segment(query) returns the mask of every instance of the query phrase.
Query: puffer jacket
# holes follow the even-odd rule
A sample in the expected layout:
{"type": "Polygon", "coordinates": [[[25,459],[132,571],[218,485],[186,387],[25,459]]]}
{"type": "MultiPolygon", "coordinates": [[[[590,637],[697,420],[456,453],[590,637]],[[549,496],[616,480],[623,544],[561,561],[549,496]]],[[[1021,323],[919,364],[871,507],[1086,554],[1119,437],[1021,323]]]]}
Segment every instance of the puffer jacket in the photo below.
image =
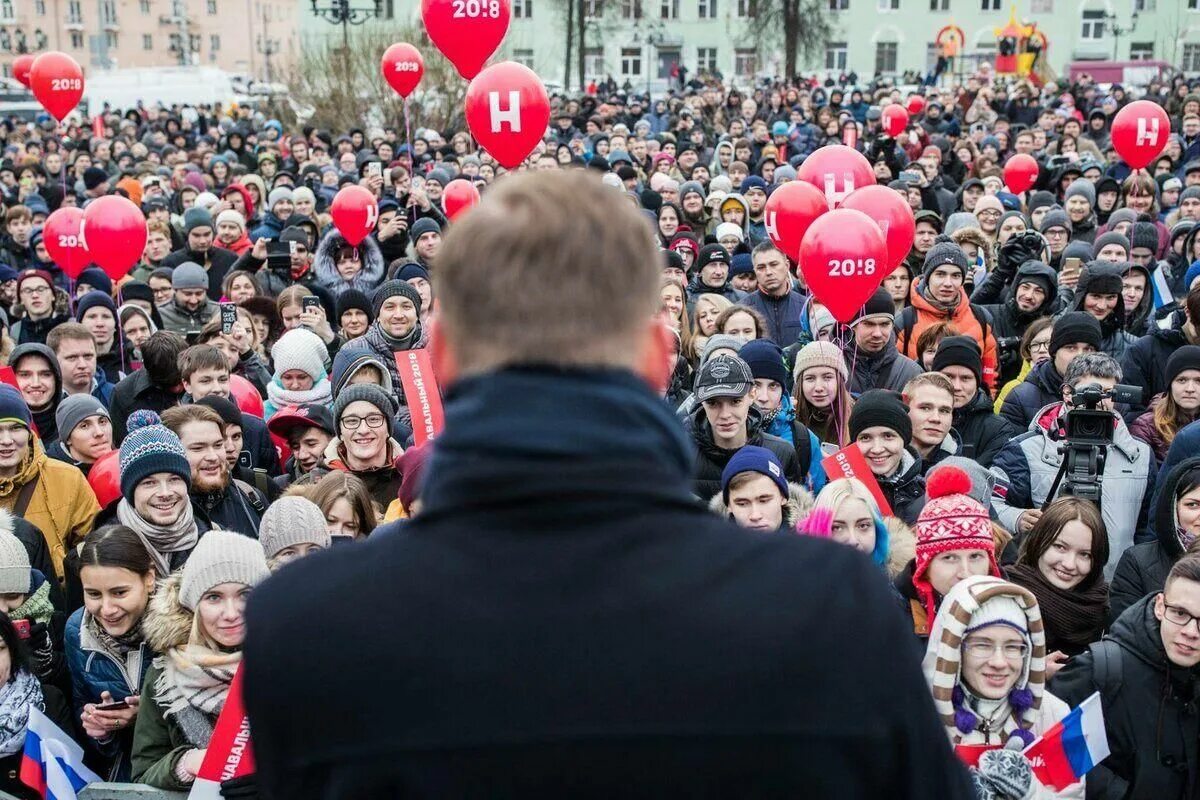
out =
{"type": "Polygon", "coordinates": [[[156,307],[163,322],[164,329],[186,337],[192,335],[198,334],[204,326],[219,313],[219,304],[211,300],[207,300],[194,311],[185,310],[172,299],[156,307]]]}
{"type": "Polygon", "coordinates": [[[319,242],[313,260],[313,271],[316,281],[325,288],[336,298],[346,291],[353,289],[363,292],[369,297],[383,280],[386,267],[379,245],[370,237],[364,239],[360,246],[360,255],[363,262],[361,270],[350,280],[344,279],[337,270],[336,259],[338,250],[347,245],[346,240],[337,230],[331,229],[319,242]]]}
{"type": "Polygon", "coordinates": [[[1063,379],[1055,367],[1053,359],[1048,359],[1030,370],[1023,383],[1013,388],[1001,406],[1000,413],[1017,431],[1026,431],[1039,410],[1061,400],[1063,379]]]}
{"type": "Polygon", "coordinates": [[[979,345],[982,356],[982,377],[989,394],[995,391],[998,372],[998,363],[995,338],[990,317],[980,306],[972,306],[965,290],[960,288],[960,300],[953,310],[947,311],[935,306],[923,293],[923,282],[917,280],[910,288],[910,305],[902,310],[896,319],[897,347],[902,354],[915,361],[919,359],[917,351],[917,341],[926,329],[940,322],[947,322],[953,325],[960,335],[969,336],[979,345]],[[982,315],[982,322],[975,311],[982,315]]]}
{"type": "MultiPolygon", "coordinates": [[[[737,450],[728,450],[718,447],[713,439],[712,430],[703,408],[699,408],[687,421],[685,426],[694,446],[696,455],[693,488],[694,495],[699,498],[710,498],[721,491],[721,472],[737,450]]],[[[767,448],[778,458],[784,469],[784,475],[789,482],[801,484],[804,477],[800,475],[794,447],[780,438],[762,432],[762,414],[756,409],[751,407],[747,420],[748,444],[767,448]]]]}
{"type": "MultiPolygon", "coordinates": [[[[1063,438],[1062,403],[1055,403],[1040,410],[1027,432],[1006,444],[997,455],[991,469],[998,479],[991,504],[1000,523],[1010,531],[1018,531],[1017,520],[1024,510],[1042,507],[1064,458],[1058,449],[1063,438]]],[[[1108,449],[1101,480],[1103,488],[1102,514],[1107,530],[1113,554],[1119,555],[1138,541],[1151,538],[1149,515],[1157,468],[1149,446],[1133,438],[1119,416],[1114,414],[1116,425],[1112,444],[1108,449]]],[[[1105,570],[1105,579],[1112,581],[1117,559],[1110,558],[1105,570]]]]}
{"type": "Polygon", "coordinates": [[[1088,797],[1106,800],[1160,800],[1195,797],[1200,756],[1200,713],[1197,709],[1200,692],[1197,669],[1176,667],[1167,659],[1154,610],[1154,597],[1146,597],[1136,602],[1119,617],[1105,638],[1069,661],[1050,683],[1050,691],[1074,707],[1099,690],[1111,754],[1087,775],[1088,797]]]}
{"type": "MultiPolygon", "coordinates": [[[[115,701],[140,693],[146,672],[154,655],[145,641],[123,656],[107,647],[84,625],[85,609],[79,608],[68,619],[65,631],[65,647],[67,663],[71,673],[75,717],[79,716],[85,704],[97,704],[102,702],[101,694],[106,690],[115,701]]],[[[108,781],[129,782],[131,775],[131,757],[133,742],[133,727],[119,731],[105,742],[86,737],[86,743],[104,759],[108,767],[104,776],[108,781]]]]}
{"type": "Polygon", "coordinates": [[[1155,499],[1153,525],[1154,539],[1134,545],[1121,553],[1110,586],[1110,622],[1114,621],[1129,607],[1148,594],[1161,591],[1171,567],[1184,552],[1176,527],[1174,508],[1178,483],[1183,475],[1200,466],[1200,458],[1191,458],[1181,462],[1170,469],[1155,499]]]}
{"type": "Polygon", "coordinates": [[[1020,433],[1006,419],[994,414],[991,399],[980,389],[975,398],[964,406],[954,411],[952,424],[961,441],[963,456],[974,460],[984,467],[989,467],[1002,447],[1020,433]]]}
{"type": "Polygon", "coordinates": [[[1128,422],[1147,410],[1150,399],[1169,390],[1166,379],[1166,368],[1167,362],[1176,349],[1186,344],[1200,344],[1200,338],[1186,319],[1185,313],[1181,309],[1170,316],[1167,328],[1152,327],[1149,334],[1141,337],[1127,347],[1121,359],[1123,383],[1143,387],[1143,403],[1131,406],[1128,422]]]}

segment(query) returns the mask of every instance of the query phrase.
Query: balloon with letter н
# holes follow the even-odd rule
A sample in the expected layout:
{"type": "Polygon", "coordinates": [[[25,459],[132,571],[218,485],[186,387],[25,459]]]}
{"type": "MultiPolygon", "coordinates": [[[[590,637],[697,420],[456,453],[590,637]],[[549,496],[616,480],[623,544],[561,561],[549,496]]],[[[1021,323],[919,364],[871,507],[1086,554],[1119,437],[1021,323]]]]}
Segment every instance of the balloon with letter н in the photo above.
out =
{"type": "Polygon", "coordinates": [[[827,307],[836,320],[846,325],[853,319],[889,273],[887,245],[884,236],[876,222],[860,210],[839,208],[818,217],[805,234],[800,253],[800,266],[807,285],[817,300],[827,307]]]}
{"type": "Polygon", "coordinates": [[[469,83],[465,98],[465,116],[471,135],[498,162],[507,169],[513,169],[529,156],[546,132],[550,115],[549,99],[541,81],[533,71],[518,62],[506,61],[489,66],[469,83]]]}

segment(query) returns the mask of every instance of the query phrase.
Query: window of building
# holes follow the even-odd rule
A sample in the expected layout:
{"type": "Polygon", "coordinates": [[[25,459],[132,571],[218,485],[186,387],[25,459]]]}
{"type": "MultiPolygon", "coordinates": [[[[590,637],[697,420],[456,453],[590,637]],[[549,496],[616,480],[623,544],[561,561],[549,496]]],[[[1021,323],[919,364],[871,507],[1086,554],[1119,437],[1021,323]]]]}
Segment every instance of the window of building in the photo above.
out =
{"type": "Polygon", "coordinates": [[[1154,42],[1133,42],[1130,46],[1130,60],[1152,60],[1154,57],[1154,42]]]}
{"type": "Polygon", "coordinates": [[[737,16],[740,18],[754,18],[756,15],[757,0],[737,0],[737,16]]]}
{"type": "Polygon", "coordinates": [[[394,0],[387,0],[384,2],[383,13],[383,19],[390,20],[394,19],[394,0]]]}
{"type": "Polygon", "coordinates": [[[513,5],[513,17],[519,19],[528,19],[532,17],[532,0],[514,0],[513,5]]]}
{"type": "Polygon", "coordinates": [[[980,0],[981,4],[981,11],[1000,11],[1001,0],[980,0]]]}
{"type": "Polygon", "coordinates": [[[1031,0],[1030,7],[1032,13],[1044,13],[1049,14],[1054,12],[1054,0],[1031,0]]]}
{"type": "Polygon", "coordinates": [[[1157,0],[1134,0],[1134,11],[1138,13],[1146,11],[1152,11],[1156,10],[1157,0]]]}
{"type": "Polygon", "coordinates": [[[642,67],[642,51],[640,47],[638,48],[622,48],[621,53],[621,72],[623,76],[630,77],[636,77],[641,75],[642,67]]]}
{"type": "Polygon", "coordinates": [[[584,67],[585,77],[589,78],[598,78],[604,75],[605,71],[604,64],[604,52],[602,47],[589,47],[584,49],[584,67]]]}
{"type": "Polygon", "coordinates": [[[139,0],[139,10],[141,14],[146,15],[151,14],[151,5],[150,0],[139,0]]]}
{"type": "Polygon", "coordinates": [[[109,49],[117,49],[119,46],[119,40],[117,32],[109,30],[104,32],[105,40],[105,46],[109,49]]]}
{"type": "Polygon", "coordinates": [[[714,19],[717,15],[717,0],[698,0],[698,17],[701,19],[714,19]]]}
{"type": "Polygon", "coordinates": [[[7,20],[12,20],[15,15],[12,0],[0,0],[0,18],[7,20]]]}
{"type": "Polygon", "coordinates": [[[849,7],[849,0],[828,0],[828,7],[830,11],[846,11],[849,7]]]}
{"type": "Polygon", "coordinates": [[[1188,0],[1188,9],[1193,11],[1200,10],[1200,0],[1188,0]]]}
{"type": "Polygon", "coordinates": [[[734,71],[737,76],[745,78],[751,78],[757,73],[757,53],[754,49],[742,48],[735,49],[734,71]]]}
{"type": "Polygon", "coordinates": [[[81,0],[68,0],[68,23],[80,23],[82,20],[81,0]]]}
{"type": "Polygon", "coordinates": [[[944,12],[949,10],[949,0],[930,0],[930,11],[937,12],[944,12]]]}
{"type": "Polygon", "coordinates": [[[896,42],[876,42],[875,65],[875,72],[880,73],[892,73],[896,72],[897,68],[898,46],[896,42]]]}
{"type": "Polygon", "coordinates": [[[603,0],[585,0],[585,17],[589,19],[595,19],[602,18],[604,7],[603,0]]]}
{"type": "Polygon", "coordinates": [[[46,5],[44,0],[35,0],[34,6],[36,15],[39,16],[46,16],[46,5]]]}
{"type": "Polygon", "coordinates": [[[877,0],[877,6],[879,11],[888,11],[899,10],[900,4],[900,0],[877,0]]]}
{"type": "Polygon", "coordinates": [[[117,20],[116,6],[114,0],[102,0],[100,7],[102,24],[107,25],[111,25],[116,24],[117,20]]]}
{"type": "Polygon", "coordinates": [[[843,71],[846,70],[848,61],[848,50],[846,42],[830,42],[826,44],[825,53],[825,68],[829,70],[843,71]]]}
{"type": "Polygon", "coordinates": [[[142,34],[142,44],[143,50],[147,51],[151,51],[153,48],[153,36],[150,34],[142,34]]]}
{"type": "Polygon", "coordinates": [[[1082,25],[1080,38],[1087,40],[1098,40],[1104,38],[1105,28],[1105,11],[1100,9],[1087,9],[1082,12],[1082,25]]]}
{"type": "Polygon", "coordinates": [[[717,49],[714,47],[701,47],[697,49],[697,71],[711,74],[715,74],[717,70],[717,49]]]}
{"type": "Polygon", "coordinates": [[[621,17],[624,19],[640,19],[642,16],[642,9],[641,0],[621,0],[621,17]]]}
{"type": "Polygon", "coordinates": [[[513,59],[514,61],[527,67],[533,70],[534,64],[534,53],[532,49],[526,48],[513,49],[513,59]]]}
{"type": "Polygon", "coordinates": [[[73,49],[82,49],[84,45],[84,39],[81,31],[74,30],[70,32],[71,45],[73,49]]]}
{"type": "Polygon", "coordinates": [[[221,48],[221,39],[219,34],[210,34],[210,51],[215,52],[219,51],[221,48]]]}
{"type": "Polygon", "coordinates": [[[679,0],[661,0],[660,7],[660,18],[664,20],[676,20],[679,16],[679,0]]]}
{"type": "Polygon", "coordinates": [[[208,15],[217,15],[217,0],[206,0],[206,11],[208,15]]]}
{"type": "Polygon", "coordinates": [[[1200,44],[1194,43],[1186,43],[1183,45],[1181,69],[1185,72],[1196,72],[1200,71],[1200,44]]]}

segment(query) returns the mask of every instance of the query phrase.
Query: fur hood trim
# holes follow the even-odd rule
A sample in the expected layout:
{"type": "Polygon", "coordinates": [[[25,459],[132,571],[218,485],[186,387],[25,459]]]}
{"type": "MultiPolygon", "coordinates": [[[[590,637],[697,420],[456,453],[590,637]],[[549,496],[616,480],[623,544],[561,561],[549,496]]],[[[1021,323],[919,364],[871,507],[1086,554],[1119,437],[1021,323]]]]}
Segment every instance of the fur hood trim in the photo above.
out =
{"type": "MultiPolygon", "coordinates": [[[[808,490],[798,484],[789,482],[789,495],[784,508],[784,526],[793,531],[798,522],[808,514],[814,504],[814,497],[808,490]]],[[[729,518],[731,514],[723,500],[722,494],[718,493],[711,498],[708,506],[710,511],[723,518],[729,518]]]]}
{"type": "Polygon", "coordinates": [[[159,582],[156,590],[150,601],[143,626],[146,641],[154,652],[163,653],[172,648],[187,645],[193,625],[193,613],[181,605],[179,597],[182,580],[182,571],[176,571],[165,579],[159,582]]]}
{"type": "Polygon", "coordinates": [[[380,284],[384,277],[386,266],[379,246],[372,237],[365,238],[358,248],[359,254],[363,262],[361,271],[348,282],[337,272],[336,261],[337,250],[349,244],[337,230],[331,230],[318,243],[313,261],[313,271],[318,282],[336,295],[349,289],[356,289],[368,295],[380,284]]]}
{"type": "Polygon", "coordinates": [[[984,255],[984,267],[988,274],[992,273],[995,267],[994,247],[983,231],[972,226],[955,231],[951,236],[955,243],[961,246],[965,241],[975,245],[979,252],[984,255]]]}
{"type": "Polygon", "coordinates": [[[893,517],[884,517],[884,525],[889,535],[889,549],[886,567],[888,575],[893,579],[903,571],[908,563],[915,559],[915,532],[900,519],[893,517]]]}

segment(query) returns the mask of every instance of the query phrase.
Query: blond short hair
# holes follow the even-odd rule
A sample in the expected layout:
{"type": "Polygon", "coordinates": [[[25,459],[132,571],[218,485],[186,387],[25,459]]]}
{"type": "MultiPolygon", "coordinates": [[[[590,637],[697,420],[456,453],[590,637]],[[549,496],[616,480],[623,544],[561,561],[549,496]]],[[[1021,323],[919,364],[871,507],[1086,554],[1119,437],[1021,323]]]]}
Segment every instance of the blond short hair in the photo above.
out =
{"type": "Polygon", "coordinates": [[[948,393],[952,398],[954,393],[953,386],[949,378],[940,372],[925,372],[917,375],[906,384],[903,390],[903,396],[910,399],[921,386],[930,386],[948,393]]]}
{"type": "Polygon", "coordinates": [[[488,191],[480,205],[451,227],[441,247],[433,280],[446,337],[462,375],[478,374],[511,365],[634,368],[639,338],[659,307],[660,262],[647,221],[617,192],[581,170],[564,172],[525,173],[506,178],[488,191]]]}

